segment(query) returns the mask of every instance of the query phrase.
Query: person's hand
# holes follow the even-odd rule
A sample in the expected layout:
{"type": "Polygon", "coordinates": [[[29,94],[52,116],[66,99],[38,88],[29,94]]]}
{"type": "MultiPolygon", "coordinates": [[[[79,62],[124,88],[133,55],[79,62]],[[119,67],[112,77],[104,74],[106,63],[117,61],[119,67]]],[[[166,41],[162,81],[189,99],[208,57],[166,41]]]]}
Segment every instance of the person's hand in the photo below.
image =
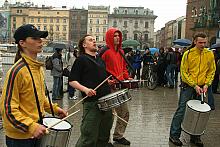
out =
{"type": "Polygon", "coordinates": [[[201,95],[203,93],[203,89],[201,88],[197,85],[193,88],[195,89],[197,94],[201,95]]]}
{"type": "Polygon", "coordinates": [[[88,88],[87,88],[83,91],[87,94],[86,95],[90,97],[96,95],[96,91],[92,89],[88,88]]]}
{"type": "Polygon", "coordinates": [[[128,80],[133,80],[133,78],[129,77],[128,80]]]}
{"type": "Polygon", "coordinates": [[[35,130],[33,134],[33,138],[35,138],[40,139],[46,132],[46,127],[42,125],[38,125],[38,126],[35,130]]]}
{"type": "Polygon", "coordinates": [[[59,118],[63,118],[67,116],[68,114],[66,111],[60,108],[58,108],[58,114],[59,118]]]}
{"type": "Polygon", "coordinates": [[[208,87],[209,86],[205,85],[203,87],[203,92],[206,93],[208,89],[208,87]]]}

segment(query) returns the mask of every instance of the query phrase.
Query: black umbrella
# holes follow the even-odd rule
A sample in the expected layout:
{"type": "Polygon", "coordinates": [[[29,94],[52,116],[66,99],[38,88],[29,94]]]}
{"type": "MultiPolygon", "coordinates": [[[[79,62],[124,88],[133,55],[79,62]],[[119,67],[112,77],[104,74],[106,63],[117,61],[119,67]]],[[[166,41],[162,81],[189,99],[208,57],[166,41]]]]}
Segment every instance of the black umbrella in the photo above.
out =
{"type": "Polygon", "coordinates": [[[173,42],[173,43],[181,46],[187,46],[191,45],[192,41],[191,41],[187,39],[178,39],[174,41],[173,42]]]}
{"type": "Polygon", "coordinates": [[[220,48],[220,43],[216,43],[218,44],[214,44],[211,46],[211,50],[212,49],[220,48]]]}

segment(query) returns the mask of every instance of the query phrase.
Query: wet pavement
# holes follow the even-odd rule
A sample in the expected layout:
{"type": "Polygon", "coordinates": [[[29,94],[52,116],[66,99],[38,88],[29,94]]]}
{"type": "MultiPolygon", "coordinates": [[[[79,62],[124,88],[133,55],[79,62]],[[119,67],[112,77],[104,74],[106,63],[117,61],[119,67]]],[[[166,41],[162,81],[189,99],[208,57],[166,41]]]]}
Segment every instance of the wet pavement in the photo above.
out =
{"type": "MultiPolygon", "coordinates": [[[[129,109],[130,113],[130,118],[129,123],[126,130],[125,138],[131,141],[130,147],[174,147],[176,146],[169,142],[169,130],[172,117],[176,109],[178,100],[179,88],[170,89],[162,87],[158,87],[154,90],[149,90],[146,88],[141,88],[130,90],[132,96],[132,100],[128,102],[129,109]]],[[[215,94],[215,102],[216,110],[212,111],[208,123],[206,131],[204,135],[202,135],[202,139],[204,142],[204,147],[219,147],[220,145],[220,94],[215,94]]],[[[80,127],[81,121],[82,111],[81,111],[68,119],[73,125],[71,136],[70,135],[69,147],[74,147],[77,140],[80,134],[80,127]]],[[[80,99],[74,100],[69,100],[67,97],[67,93],[65,93],[63,100],[57,100],[60,106],[66,110],[75,104],[80,99]]],[[[189,143],[189,136],[183,132],[181,138],[184,144],[183,147],[195,147],[189,143]]],[[[0,147],[4,147],[5,145],[4,134],[2,130],[0,132],[0,147]]],[[[52,83],[52,79],[47,71],[47,81],[49,89],[51,89],[52,83]]],[[[73,108],[70,113],[79,109],[83,110],[81,102],[80,104],[73,108]]],[[[127,147],[122,145],[114,144],[115,147],[127,147]]],[[[78,91],[75,93],[80,96],[78,91]]],[[[66,89],[66,85],[64,85],[64,89],[66,89]]]]}

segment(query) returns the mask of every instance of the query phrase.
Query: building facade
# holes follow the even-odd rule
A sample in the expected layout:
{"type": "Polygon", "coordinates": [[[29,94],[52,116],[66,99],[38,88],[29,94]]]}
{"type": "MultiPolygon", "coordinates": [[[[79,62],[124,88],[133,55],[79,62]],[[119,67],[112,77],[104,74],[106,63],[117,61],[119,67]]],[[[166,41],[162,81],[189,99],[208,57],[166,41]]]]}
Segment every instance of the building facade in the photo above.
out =
{"type": "Polygon", "coordinates": [[[71,9],[70,12],[70,41],[75,45],[77,44],[79,39],[83,36],[87,34],[87,30],[88,16],[88,10],[82,9],[71,9]]]}
{"type": "Polygon", "coordinates": [[[208,38],[208,46],[215,43],[216,41],[216,36],[218,29],[219,31],[218,24],[218,20],[220,20],[219,15],[220,17],[220,1],[218,0],[188,0],[187,2],[186,21],[186,38],[191,39],[196,32],[204,32],[207,34],[208,38]]]}
{"type": "Polygon", "coordinates": [[[154,24],[155,20],[157,17],[158,16],[154,15],[153,11],[147,8],[146,9],[143,7],[117,7],[119,8],[114,8],[114,12],[111,14],[109,14],[109,27],[115,27],[122,31],[123,36],[123,40],[132,39],[136,40],[140,42],[140,48],[143,48],[144,46],[153,47],[154,45],[154,24]]]}
{"type": "Polygon", "coordinates": [[[67,7],[58,8],[46,7],[43,5],[42,7],[30,6],[19,6],[15,5],[10,7],[11,17],[11,33],[14,34],[14,31],[20,26],[24,24],[31,24],[35,25],[38,29],[46,31],[50,32],[49,33],[48,37],[49,41],[68,42],[69,40],[69,10],[65,8],[67,7]]]}
{"type": "Polygon", "coordinates": [[[105,44],[105,34],[108,28],[108,15],[110,12],[110,7],[102,6],[88,6],[88,18],[87,33],[95,37],[96,39],[96,43],[99,44],[105,44]]]}

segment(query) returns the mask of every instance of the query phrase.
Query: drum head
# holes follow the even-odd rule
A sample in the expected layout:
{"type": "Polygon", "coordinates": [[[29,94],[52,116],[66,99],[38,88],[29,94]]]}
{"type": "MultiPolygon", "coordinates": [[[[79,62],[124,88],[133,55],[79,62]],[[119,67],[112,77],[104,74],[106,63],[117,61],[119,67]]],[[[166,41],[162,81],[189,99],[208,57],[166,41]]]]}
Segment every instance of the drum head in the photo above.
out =
{"type": "Polygon", "coordinates": [[[132,82],[138,82],[138,80],[125,80],[121,82],[127,83],[132,82]]]}
{"type": "Polygon", "coordinates": [[[191,109],[201,112],[207,112],[211,110],[210,106],[206,103],[202,104],[201,105],[201,101],[199,100],[189,100],[187,103],[187,104],[191,109]]]}
{"type": "Polygon", "coordinates": [[[117,91],[104,96],[100,98],[99,99],[99,100],[103,100],[114,97],[117,97],[117,95],[126,93],[128,90],[129,89],[123,89],[118,91],[117,91]]]}
{"type": "MultiPolygon", "coordinates": [[[[62,122],[58,124],[53,127],[52,128],[52,129],[59,130],[68,130],[72,128],[71,124],[68,122],[64,120],[63,122],[62,120],[62,122]]],[[[47,118],[43,118],[43,126],[44,124],[47,128],[48,127],[60,121],[61,119],[53,117],[45,117],[47,118]]]]}

